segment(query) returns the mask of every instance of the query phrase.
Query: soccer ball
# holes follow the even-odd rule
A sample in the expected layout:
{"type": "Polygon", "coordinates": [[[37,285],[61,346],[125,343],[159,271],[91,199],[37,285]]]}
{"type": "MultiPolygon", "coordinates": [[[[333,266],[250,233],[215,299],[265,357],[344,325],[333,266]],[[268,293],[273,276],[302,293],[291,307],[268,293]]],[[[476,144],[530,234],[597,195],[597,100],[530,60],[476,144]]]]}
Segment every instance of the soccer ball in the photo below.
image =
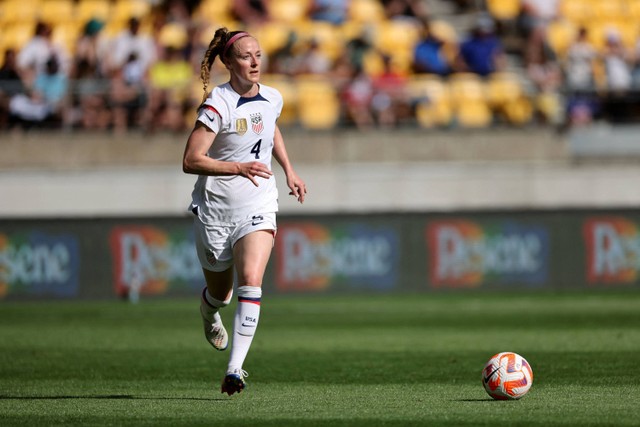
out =
{"type": "Polygon", "coordinates": [[[520,355],[512,352],[501,352],[491,357],[485,366],[482,372],[482,383],[487,393],[493,398],[499,400],[512,400],[521,398],[529,391],[533,381],[533,372],[531,367],[527,361],[520,355]]]}

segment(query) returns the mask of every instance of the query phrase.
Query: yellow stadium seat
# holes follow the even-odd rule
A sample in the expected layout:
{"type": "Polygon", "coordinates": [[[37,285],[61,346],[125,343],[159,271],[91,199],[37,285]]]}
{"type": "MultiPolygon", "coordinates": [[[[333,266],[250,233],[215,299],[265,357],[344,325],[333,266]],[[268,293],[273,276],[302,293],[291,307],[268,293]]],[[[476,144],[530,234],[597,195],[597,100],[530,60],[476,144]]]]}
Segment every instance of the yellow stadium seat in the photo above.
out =
{"type": "Polygon", "coordinates": [[[19,50],[26,45],[33,36],[35,28],[35,22],[17,22],[19,23],[8,24],[3,27],[3,34],[0,42],[5,49],[8,48],[19,50]]]}
{"type": "Polygon", "coordinates": [[[302,46],[306,46],[309,41],[313,39],[317,41],[321,52],[326,55],[329,59],[334,60],[343,53],[346,42],[339,27],[328,22],[318,21],[305,21],[295,24],[294,28],[300,39],[302,46]]]}
{"type": "Polygon", "coordinates": [[[399,51],[412,52],[416,44],[420,38],[420,29],[410,21],[400,20],[393,20],[381,23],[377,27],[374,38],[374,46],[387,55],[392,55],[399,51]]]}
{"type": "Polygon", "coordinates": [[[111,12],[111,20],[120,21],[128,21],[131,17],[142,18],[148,15],[151,10],[151,3],[145,0],[115,0],[111,12]]]}
{"type": "Polygon", "coordinates": [[[42,0],[38,13],[40,19],[53,25],[66,22],[73,22],[74,18],[75,6],[72,0],[42,0]]]}
{"type": "Polygon", "coordinates": [[[349,2],[348,15],[350,20],[363,23],[372,23],[385,21],[386,16],[382,4],[377,0],[352,0],[349,2]]]}
{"type": "Polygon", "coordinates": [[[640,0],[628,0],[626,4],[628,16],[628,18],[636,21],[640,20],[640,0]]]}
{"type": "Polygon", "coordinates": [[[506,72],[499,72],[491,75],[486,83],[486,94],[489,105],[496,115],[505,118],[509,123],[521,125],[531,120],[532,116],[532,107],[526,95],[523,84],[520,78],[517,74],[506,72]]]}
{"type": "Polygon", "coordinates": [[[511,20],[516,19],[520,11],[521,1],[519,0],[486,0],[487,9],[492,16],[497,20],[511,20]]]}
{"type": "Polygon", "coordinates": [[[284,104],[282,112],[278,120],[278,124],[288,125],[292,125],[296,123],[297,119],[297,113],[298,93],[295,85],[290,77],[284,75],[274,74],[267,74],[262,76],[261,80],[264,84],[275,88],[282,94],[284,104]]]}
{"type": "Polygon", "coordinates": [[[481,128],[490,125],[492,120],[492,114],[489,106],[484,83],[477,75],[469,73],[459,73],[450,77],[448,83],[455,116],[458,125],[465,128],[481,128]]]}
{"type": "Polygon", "coordinates": [[[72,54],[74,53],[77,41],[81,34],[83,26],[75,22],[63,22],[55,25],[52,29],[52,40],[56,43],[64,47],[66,51],[72,54]]]}
{"type": "Polygon", "coordinates": [[[627,18],[627,0],[591,0],[592,14],[593,17],[599,19],[623,19],[627,18]]]}
{"type": "Polygon", "coordinates": [[[567,50],[574,41],[578,33],[578,27],[572,21],[562,19],[564,20],[557,20],[550,23],[547,28],[546,38],[550,46],[558,56],[562,57],[566,54],[567,50]]]}
{"type": "Polygon", "coordinates": [[[295,82],[298,95],[298,118],[300,123],[304,128],[314,130],[329,130],[334,128],[338,124],[340,117],[340,103],[338,98],[336,89],[331,81],[325,77],[313,75],[300,75],[295,78],[295,82]]]}
{"type": "Polygon", "coordinates": [[[161,29],[158,37],[159,41],[162,46],[175,48],[179,49],[183,48],[186,44],[188,40],[188,36],[186,28],[182,25],[177,23],[166,23],[161,29]]]}
{"type": "Polygon", "coordinates": [[[306,20],[310,5],[310,0],[270,0],[267,4],[269,15],[272,21],[293,23],[306,20]]]}
{"type": "Polygon", "coordinates": [[[5,0],[0,3],[0,23],[34,23],[38,16],[40,5],[40,0],[5,0]]]}
{"type": "Polygon", "coordinates": [[[589,1],[583,0],[561,0],[559,7],[559,15],[564,18],[577,24],[581,24],[589,21],[592,16],[593,9],[589,1]]]}
{"type": "Polygon", "coordinates": [[[200,19],[209,22],[215,23],[216,27],[220,25],[227,25],[227,23],[232,21],[231,10],[232,0],[203,0],[199,5],[193,14],[196,19],[200,19]]]}
{"type": "Polygon", "coordinates": [[[111,5],[111,0],[82,0],[77,3],[75,13],[76,19],[81,22],[84,23],[92,19],[98,19],[104,22],[108,21],[110,19],[111,5]]]}
{"type": "Polygon", "coordinates": [[[249,29],[249,32],[255,36],[259,40],[262,51],[268,54],[272,54],[279,49],[285,46],[289,39],[292,29],[289,25],[283,23],[271,22],[267,22],[262,25],[249,29]]]}
{"type": "Polygon", "coordinates": [[[432,128],[436,127],[447,126],[451,123],[453,115],[452,107],[449,94],[448,87],[439,76],[427,74],[417,74],[410,77],[408,83],[408,91],[416,104],[416,119],[419,126],[423,128],[432,128]]]}

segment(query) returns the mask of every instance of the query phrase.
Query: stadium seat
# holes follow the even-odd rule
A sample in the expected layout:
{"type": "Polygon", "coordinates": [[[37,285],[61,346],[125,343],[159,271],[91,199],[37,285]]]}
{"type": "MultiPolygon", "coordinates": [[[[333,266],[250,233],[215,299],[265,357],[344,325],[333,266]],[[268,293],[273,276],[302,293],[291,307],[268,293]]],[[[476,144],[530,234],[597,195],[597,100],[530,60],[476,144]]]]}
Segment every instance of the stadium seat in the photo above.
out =
{"type": "Polygon", "coordinates": [[[453,106],[454,115],[457,123],[460,127],[469,128],[479,128],[486,127],[492,123],[492,116],[486,95],[485,87],[482,81],[477,75],[469,73],[459,73],[450,77],[448,83],[453,106]]]}
{"type": "Polygon", "coordinates": [[[486,7],[489,12],[496,20],[503,21],[516,19],[520,11],[521,1],[519,0],[486,0],[486,7]]]}
{"type": "Polygon", "coordinates": [[[374,46],[386,55],[392,56],[401,52],[407,52],[412,53],[414,48],[420,37],[420,29],[410,21],[400,20],[392,20],[378,24],[375,32],[374,41],[374,46]]]}
{"type": "Polygon", "coordinates": [[[269,15],[272,21],[292,23],[304,21],[307,17],[310,5],[310,0],[270,0],[267,4],[269,15]]]}
{"type": "Polygon", "coordinates": [[[627,0],[587,0],[586,2],[591,4],[592,11],[591,13],[593,17],[602,20],[612,19],[615,20],[627,18],[627,8],[626,6],[627,0]]]}
{"type": "Polygon", "coordinates": [[[229,25],[229,28],[236,28],[228,24],[233,21],[231,14],[231,2],[234,0],[203,0],[194,12],[193,16],[206,22],[210,22],[215,23],[216,28],[221,25],[229,25]]]}
{"type": "Polygon", "coordinates": [[[188,40],[188,36],[186,28],[182,25],[174,22],[165,24],[160,30],[158,38],[159,43],[163,46],[168,47],[179,49],[183,48],[186,44],[188,40]]]}
{"type": "Polygon", "coordinates": [[[320,51],[330,59],[335,60],[343,52],[346,42],[339,27],[328,22],[318,21],[307,21],[297,23],[294,28],[304,46],[311,40],[314,39],[318,42],[320,51]]]}
{"type": "Polygon", "coordinates": [[[53,25],[54,26],[60,23],[74,22],[75,16],[75,7],[72,0],[42,0],[38,13],[39,19],[43,20],[53,25]]]}
{"type": "Polygon", "coordinates": [[[578,28],[574,22],[564,19],[557,20],[550,23],[547,28],[546,39],[553,50],[560,58],[565,56],[567,50],[574,41],[578,33],[578,28]]]}
{"type": "Polygon", "coordinates": [[[384,21],[386,18],[382,4],[377,0],[351,0],[349,3],[348,15],[350,20],[362,23],[378,23],[384,21]]]}
{"type": "Polygon", "coordinates": [[[418,74],[410,76],[408,84],[408,91],[411,95],[412,101],[416,106],[416,119],[419,126],[423,128],[431,128],[444,126],[448,126],[451,122],[453,116],[451,103],[447,86],[439,76],[428,74],[418,74]]]}
{"type": "Polygon", "coordinates": [[[260,42],[261,49],[269,55],[286,45],[289,39],[292,29],[287,23],[267,22],[254,28],[250,28],[249,32],[255,36],[260,42]]]}
{"type": "Polygon", "coordinates": [[[145,0],[115,0],[111,12],[111,20],[125,22],[134,17],[141,18],[147,16],[151,10],[151,3],[145,0]]]}
{"type": "MultiPolygon", "coordinates": [[[[40,5],[40,0],[5,0],[0,3],[0,23],[5,23],[9,24],[18,23],[26,23],[30,24],[35,23],[38,16],[40,5]]],[[[6,34],[2,36],[6,38],[6,34]]]]}
{"type": "Polygon", "coordinates": [[[75,16],[78,21],[85,23],[92,19],[98,19],[104,22],[108,21],[110,19],[111,5],[111,1],[107,0],[82,0],[77,3],[75,10],[75,16]]]}
{"type": "Polygon", "coordinates": [[[576,24],[587,23],[592,16],[592,9],[589,1],[583,0],[561,0],[559,6],[559,15],[564,18],[576,24]]]}
{"type": "Polygon", "coordinates": [[[11,24],[6,24],[3,28],[3,34],[0,39],[0,43],[5,50],[9,48],[19,50],[33,37],[35,29],[35,22],[19,22],[11,24]]]}
{"type": "Polygon", "coordinates": [[[336,90],[332,82],[327,78],[315,75],[302,75],[296,76],[295,80],[298,96],[298,118],[300,123],[304,128],[312,130],[329,130],[334,128],[338,124],[340,117],[340,105],[336,90]]]}
{"type": "Polygon", "coordinates": [[[61,22],[52,27],[52,41],[64,47],[66,51],[72,54],[75,52],[75,47],[78,39],[82,33],[83,25],[79,23],[70,21],[66,22],[61,22]]]}
{"type": "Polygon", "coordinates": [[[284,104],[283,109],[277,123],[283,125],[292,125],[296,123],[297,119],[297,110],[298,96],[295,84],[293,82],[290,77],[284,75],[274,74],[266,74],[262,76],[261,81],[266,85],[276,88],[282,94],[284,104]]]}
{"type": "Polygon", "coordinates": [[[629,19],[637,21],[640,20],[640,0],[628,0],[626,4],[628,17],[629,19]]]}
{"type": "Polygon", "coordinates": [[[499,116],[505,119],[511,124],[520,125],[524,124],[532,119],[532,107],[527,97],[521,80],[519,75],[508,72],[499,72],[491,75],[486,83],[486,94],[489,105],[495,116],[499,116]]]}

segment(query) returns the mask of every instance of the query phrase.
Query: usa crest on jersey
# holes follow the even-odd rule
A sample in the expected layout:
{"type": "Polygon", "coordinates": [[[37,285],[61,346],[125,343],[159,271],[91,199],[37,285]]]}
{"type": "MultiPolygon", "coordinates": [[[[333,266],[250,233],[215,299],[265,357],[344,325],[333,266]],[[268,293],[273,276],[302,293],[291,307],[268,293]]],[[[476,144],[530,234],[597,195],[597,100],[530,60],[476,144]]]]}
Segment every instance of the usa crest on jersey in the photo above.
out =
{"type": "Polygon", "coordinates": [[[264,126],[261,113],[254,113],[256,114],[251,114],[250,117],[252,129],[256,134],[259,134],[264,130],[264,126]]]}

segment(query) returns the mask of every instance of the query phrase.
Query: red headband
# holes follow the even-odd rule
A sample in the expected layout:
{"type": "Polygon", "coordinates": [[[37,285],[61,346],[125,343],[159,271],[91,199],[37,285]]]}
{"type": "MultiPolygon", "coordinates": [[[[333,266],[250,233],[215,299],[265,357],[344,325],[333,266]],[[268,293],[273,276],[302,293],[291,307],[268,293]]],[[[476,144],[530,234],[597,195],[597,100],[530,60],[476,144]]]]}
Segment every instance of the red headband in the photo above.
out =
{"type": "Polygon", "coordinates": [[[226,54],[228,50],[233,44],[236,41],[241,38],[246,36],[250,36],[250,34],[246,32],[239,32],[230,38],[225,45],[224,50],[223,48],[223,53],[222,58],[226,57],[226,54]]]}

